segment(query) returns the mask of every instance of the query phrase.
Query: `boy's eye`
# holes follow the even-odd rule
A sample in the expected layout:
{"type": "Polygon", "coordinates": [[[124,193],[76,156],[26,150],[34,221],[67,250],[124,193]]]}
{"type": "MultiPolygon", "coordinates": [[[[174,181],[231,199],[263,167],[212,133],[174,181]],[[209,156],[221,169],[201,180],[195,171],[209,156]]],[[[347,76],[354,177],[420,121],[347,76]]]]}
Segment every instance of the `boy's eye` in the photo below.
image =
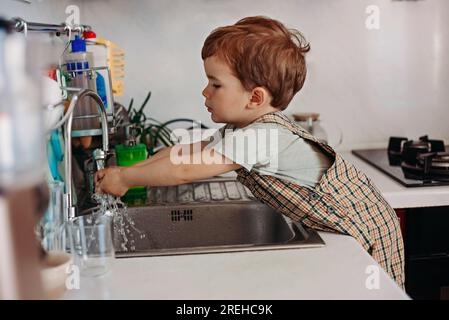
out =
{"type": "Polygon", "coordinates": [[[212,86],[215,88],[220,88],[221,86],[222,85],[213,84],[212,86]]]}

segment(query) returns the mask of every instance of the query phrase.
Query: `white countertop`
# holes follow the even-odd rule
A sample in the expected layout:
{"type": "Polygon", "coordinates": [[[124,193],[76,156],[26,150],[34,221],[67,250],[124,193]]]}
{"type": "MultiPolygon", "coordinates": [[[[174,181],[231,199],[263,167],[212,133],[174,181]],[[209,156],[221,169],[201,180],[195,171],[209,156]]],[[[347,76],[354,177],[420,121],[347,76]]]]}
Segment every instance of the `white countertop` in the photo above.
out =
{"type": "Polygon", "coordinates": [[[212,254],[116,259],[113,270],[106,275],[96,278],[81,278],[80,289],[67,291],[62,299],[206,299],[217,299],[221,300],[236,299],[363,299],[410,299],[379,267],[379,289],[367,289],[365,284],[369,275],[365,272],[369,266],[378,266],[352,237],[322,232],[320,234],[326,243],[325,247],[320,248],[212,254]]]}
{"type": "MultiPolygon", "coordinates": [[[[352,237],[328,233],[320,232],[327,246],[320,248],[277,250],[265,251],[156,257],[116,259],[113,270],[104,276],[96,278],[81,278],[80,289],[67,291],[62,299],[217,299],[221,300],[238,299],[410,299],[383,270],[379,267],[379,289],[367,289],[366,283],[370,266],[378,266],[372,258],[352,237]]],[[[362,160],[347,152],[342,152],[343,157],[365,172],[379,188],[386,199],[395,208],[404,208],[449,205],[449,187],[406,188],[362,160]]]]}
{"type": "Polygon", "coordinates": [[[449,186],[416,187],[408,188],[402,185],[371,165],[347,151],[341,153],[344,158],[352,163],[370,177],[374,183],[379,189],[385,198],[392,207],[396,209],[403,208],[433,207],[438,206],[449,206],[449,186]]]}

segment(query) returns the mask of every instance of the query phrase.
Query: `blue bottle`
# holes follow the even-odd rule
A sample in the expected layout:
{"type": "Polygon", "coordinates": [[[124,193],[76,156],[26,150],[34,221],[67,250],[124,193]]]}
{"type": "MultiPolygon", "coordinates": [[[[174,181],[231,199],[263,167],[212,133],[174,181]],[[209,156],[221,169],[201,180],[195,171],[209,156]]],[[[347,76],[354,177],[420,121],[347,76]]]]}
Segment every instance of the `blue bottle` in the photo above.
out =
{"type": "Polygon", "coordinates": [[[96,72],[96,81],[97,93],[100,97],[103,102],[106,109],[108,108],[107,97],[105,81],[104,77],[98,72],[96,72]]]}

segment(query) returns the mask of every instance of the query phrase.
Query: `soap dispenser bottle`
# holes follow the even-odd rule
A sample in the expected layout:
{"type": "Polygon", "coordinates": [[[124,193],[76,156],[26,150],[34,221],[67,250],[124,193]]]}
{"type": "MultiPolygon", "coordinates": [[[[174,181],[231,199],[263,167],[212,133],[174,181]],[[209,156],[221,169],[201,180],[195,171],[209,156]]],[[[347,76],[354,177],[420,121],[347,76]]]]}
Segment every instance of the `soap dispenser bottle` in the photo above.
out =
{"type": "MultiPolygon", "coordinates": [[[[86,51],[86,41],[82,39],[77,35],[74,40],[71,41],[71,52],[65,55],[65,60],[67,72],[71,73],[72,77],[69,86],[82,89],[89,89],[97,93],[96,84],[96,74],[92,71],[93,61],[92,53],[86,51]]],[[[94,101],[88,97],[84,97],[74,110],[73,131],[77,132],[73,135],[84,136],[101,135],[101,131],[97,134],[88,131],[100,128],[100,123],[98,119],[93,116],[98,115],[98,109],[94,101]]]]}
{"type": "MultiPolygon", "coordinates": [[[[130,125],[125,128],[125,132],[126,140],[124,144],[119,144],[115,146],[116,157],[118,166],[130,166],[134,164],[142,161],[146,159],[148,155],[146,145],[141,143],[137,143],[137,138],[136,138],[139,133],[139,129],[133,125],[130,125]]],[[[147,195],[147,188],[143,186],[139,186],[130,188],[126,194],[122,198],[123,201],[129,205],[144,205],[146,201],[147,195]]]]}

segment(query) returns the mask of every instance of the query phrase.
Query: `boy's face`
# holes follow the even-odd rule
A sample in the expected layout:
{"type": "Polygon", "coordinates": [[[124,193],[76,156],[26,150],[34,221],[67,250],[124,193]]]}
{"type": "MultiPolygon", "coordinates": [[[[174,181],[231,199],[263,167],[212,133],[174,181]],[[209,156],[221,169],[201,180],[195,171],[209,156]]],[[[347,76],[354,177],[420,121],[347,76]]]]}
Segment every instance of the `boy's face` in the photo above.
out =
{"type": "Polygon", "coordinates": [[[221,123],[230,123],[238,126],[245,123],[247,116],[246,107],[250,101],[251,97],[251,92],[245,90],[240,81],[232,72],[228,65],[214,56],[204,59],[204,66],[207,77],[209,81],[202,93],[206,99],[205,104],[208,110],[211,114],[211,118],[214,122],[221,123]]]}

